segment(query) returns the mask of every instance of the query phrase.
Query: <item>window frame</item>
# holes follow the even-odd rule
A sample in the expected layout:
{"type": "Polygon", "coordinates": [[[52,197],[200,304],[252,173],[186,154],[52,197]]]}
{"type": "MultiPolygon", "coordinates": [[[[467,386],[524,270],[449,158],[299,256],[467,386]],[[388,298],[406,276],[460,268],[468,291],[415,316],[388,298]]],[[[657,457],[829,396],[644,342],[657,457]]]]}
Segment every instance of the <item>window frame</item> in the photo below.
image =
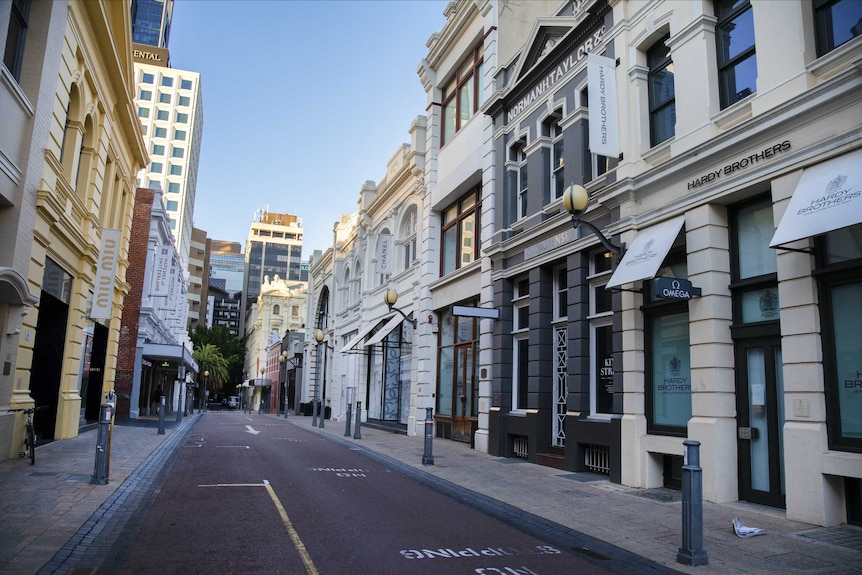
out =
{"type": "Polygon", "coordinates": [[[10,14],[4,51],[3,61],[15,81],[20,83],[20,79],[26,45],[26,38],[29,25],[29,16],[31,0],[11,0],[10,14]]]}
{"type": "Polygon", "coordinates": [[[481,209],[482,205],[481,190],[481,185],[478,185],[440,212],[441,229],[440,244],[440,276],[442,277],[478,260],[481,252],[481,209]],[[463,225],[470,217],[474,218],[474,234],[472,250],[472,258],[470,262],[463,262],[464,250],[464,240],[463,225]],[[454,266],[449,270],[447,266],[445,244],[446,246],[447,233],[455,227],[455,243],[454,266]],[[450,221],[446,221],[446,215],[452,209],[456,210],[455,215],[450,221]],[[473,202],[465,207],[467,201],[473,202]]]}
{"type": "Polygon", "coordinates": [[[671,35],[666,34],[647,49],[646,53],[648,69],[648,98],[650,133],[650,145],[653,147],[675,136],[675,122],[671,125],[669,134],[662,139],[659,133],[660,124],[659,119],[660,115],[669,109],[675,117],[675,82],[673,86],[673,93],[668,99],[656,103],[654,85],[658,83],[659,74],[669,73],[673,83],[674,79],[672,69],[673,63],[670,53],[670,49],[666,44],[671,35]],[[659,56],[659,52],[665,52],[664,56],[659,56]]]}
{"type": "Polygon", "coordinates": [[[856,6],[862,8],[862,4],[858,4],[858,0],[849,1],[851,0],[813,0],[812,5],[814,13],[814,24],[816,51],[817,57],[821,57],[852,40],[855,36],[836,45],[833,35],[832,23],[833,15],[832,11],[835,6],[843,3],[847,6],[856,6]]]}
{"type": "Polygon", "coordinates": [[[475,116],[482,104],[481,89],[481,74],[483,67],[484,47],[481,43],[471,50],[469,55],[462,60],[455,69],[455,74],[443,86],[441,90],[441,120],[440,147],[445,147],[470,120],[475,116]],[[461,99],[462,90],[468,87],[472,88],[471,109],[468,117],[464,118],[461,99]],[[446,131],[446,111],[454,102],[454,129],[451,134],[451,138],[447,138],[446,131]]]}
{"type": "Polygon", "coordinates": [[[512,325],[512,403],[511,412],[524,413],[528,407],[528,387],[529,379],[528,375],[529,355],[529,305],[530,301],[529,288],[529,278],[525,276],[514,280],[513,285],[512,310],[513,308],[512,325]],[[526,319],[526,325],[520,325],[520,319],[523,314],[526,319]],[[526,309],[526,314],[518,313],[526,309]]]}
{"type": "Polygon", "coordinates": [[[733,2],[739,0],[715,0],[715,10],[717,19],[716,26],[716,52],[720,97],[720,106],[722,110],[738,102],[752,94],[756,93],[757,88],[756,83],[756,38],[752,38],[751,45],[735,56],[724,59],[724,38],[721,30],[735,26],[735,21],[749,11],[751,11],[753,21],[754,15],[750,0],[743,0],[736,8],[732,7],[733,2]],[[730,92],[730,79],[738,67],[748,61],[750,57],[754,57],[755,73],[755,79],[753,89],[750,93],[740,96],[740,91],[730,92]],[[730,8],[724,13],[725,6],[730,8]]]}

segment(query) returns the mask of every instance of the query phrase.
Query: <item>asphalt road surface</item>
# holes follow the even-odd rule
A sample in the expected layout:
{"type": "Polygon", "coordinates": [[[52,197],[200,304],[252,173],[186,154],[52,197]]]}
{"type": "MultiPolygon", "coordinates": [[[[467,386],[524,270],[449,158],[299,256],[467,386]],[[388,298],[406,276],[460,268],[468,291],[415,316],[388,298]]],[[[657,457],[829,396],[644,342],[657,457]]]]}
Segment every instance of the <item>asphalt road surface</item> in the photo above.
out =
{"type": "Polygon", "coordinates": [[[208,415],[192,430],[138,532],[121,569],[122,573],[267,573],[339,575],[431,574],[528,575],[597,574],[609,572],[583,557],[536,538],[418,482],[355,450],[276,419],[234,412],[208,415]]]}

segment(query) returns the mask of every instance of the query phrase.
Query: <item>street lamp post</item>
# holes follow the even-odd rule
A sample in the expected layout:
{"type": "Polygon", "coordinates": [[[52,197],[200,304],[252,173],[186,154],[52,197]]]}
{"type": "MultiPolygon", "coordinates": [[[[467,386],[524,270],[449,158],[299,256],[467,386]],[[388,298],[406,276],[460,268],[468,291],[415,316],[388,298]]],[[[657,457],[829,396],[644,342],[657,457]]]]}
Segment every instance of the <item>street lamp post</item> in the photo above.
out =
{"type": "Polygon", "coordinates": [[[563,192],[563,203],[564,209],[572,215],[572,224],[576,229],[581,225],[587,227],[599,240],[606,249],[617,256],[621,254],[621,248],[611,243],[595,225],[588,221],[581,219],[581,215],[586,211],[589,203],[589,193],[582,185],[572,184],[563,192]]]}
{"type": "Polygon", "coordinates": [[[398,292],[394,289],[389,289],[384,294],[384,301],[387,305],[390,312],[395,311],[399,313],[406,321],[410,322],[414,329],[417,327],[417,320],[409,318],[401,309],[394,307],[398,299],[398,292]]]}
{"type": "MultiPolygon", "coordinates": [[[[263,404],[263,400],[262,402],[263,394],[263,387],[262,382],[260,387],[261,387],[260,397],[258,410],[258,414],[262,414],[263,404]]],[[[264,378],[264,376],[266,371],[267,370],[263,367],[260,368],[261,380],[265,379],[264,378]]]]}
{"type": "Polygon", "coordinates": [[[287,417],[288,406],[287,397],[287,376],[286,378],[287,370],[286,363],[287,355],[287,351],[284,349],[278,357],[279,365],[279,382],[283,397],[282,396],[282,401],[284,408],[285,417],[287,417]]]}
{"type": "MultiPolygon", "coordinates": [[[[323,363],[323,367],[321,370],[320,351],[320,344],[324,345],[328,349],[334,350],[333,347],[324,342],[325,335],[322,329],[317,329],[314,334],[315,340],[318,344],[317,353],[318,362],[317,377],[318,384],[315,389],[313,404],[313,413],[312,426],[314,426],[317,414],[318,394],[325,380],[325,357],[323,363]]],[[[320,416],[319,427],[324,428],[325,411],[324,400],[321,392],[320,397],[320,416]]]]}

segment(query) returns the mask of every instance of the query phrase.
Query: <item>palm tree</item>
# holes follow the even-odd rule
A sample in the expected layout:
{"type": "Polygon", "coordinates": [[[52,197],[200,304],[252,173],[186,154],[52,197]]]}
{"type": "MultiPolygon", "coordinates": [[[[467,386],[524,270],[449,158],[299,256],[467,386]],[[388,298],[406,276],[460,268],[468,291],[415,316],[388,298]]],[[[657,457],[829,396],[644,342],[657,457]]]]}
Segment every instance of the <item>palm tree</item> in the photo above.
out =
{"type": "Polygon", "coordinates": [[[194,349],[193,354],[193,358],[197,361],[199,369],[198,374],[198,381],[201,381],[202,374],[209,371],[208,381],[204,382],[208,385],[212,384],[213,389],[219,388],[228,378],[228,361],[223,357],[219,348],[212,344],[205,344],[194,349]]]}

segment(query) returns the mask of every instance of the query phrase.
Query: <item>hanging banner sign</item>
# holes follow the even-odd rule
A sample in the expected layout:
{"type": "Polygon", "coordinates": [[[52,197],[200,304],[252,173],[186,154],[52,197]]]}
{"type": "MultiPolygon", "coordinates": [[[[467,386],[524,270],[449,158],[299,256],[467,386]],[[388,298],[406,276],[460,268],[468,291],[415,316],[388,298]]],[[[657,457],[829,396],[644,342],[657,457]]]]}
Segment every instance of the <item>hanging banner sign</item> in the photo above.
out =
{"type": "Polygon", "coordinates": [[[170,275],[172,259],[171,246],[161,246],[156,249],[155,264],[153,269],[150,296],[165,296],[169,295],[170,285],[170,275]]]}
{"type": "Polygon", "coordinates": [[[92,305],[90,314],[90,318],[94,320],[111,320],[111,315],[114,289],[121,236],[121,229],[103,229],[96,273],[92,305]]]}
{"type": "Polygon", "coordinates": [[[391,259],[392,237],[388,234],[381,234],[378,239],[378,254],[377,263],[378,273],[383,274],[389,274],[391,271],[391,259]]]}
{"type": "Polygon", "coordinates": [[[615,73],[616,63],[614,59],[590,53],[587,57],[589,113],[589,151],[593,154],[616,158],[620,155],[616,79],[615,73]]]}

